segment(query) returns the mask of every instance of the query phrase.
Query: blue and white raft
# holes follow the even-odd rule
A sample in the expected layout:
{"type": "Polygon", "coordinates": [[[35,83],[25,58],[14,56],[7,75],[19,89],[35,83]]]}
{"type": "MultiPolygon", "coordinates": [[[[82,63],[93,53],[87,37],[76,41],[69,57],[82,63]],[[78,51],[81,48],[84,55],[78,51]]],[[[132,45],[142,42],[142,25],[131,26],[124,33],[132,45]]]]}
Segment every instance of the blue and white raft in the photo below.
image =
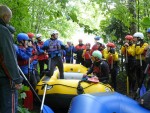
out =
{"type": "Polygon", "coordinates": [[[84,94],[74,97],[72,101],[70,106],[69,113],[150,113],[150,110],[146,109],[141,106],[134,100],[124,95],[120,94],[116,92],[112,92],[108,93],[104,93],[88,94],[84,94]]]}

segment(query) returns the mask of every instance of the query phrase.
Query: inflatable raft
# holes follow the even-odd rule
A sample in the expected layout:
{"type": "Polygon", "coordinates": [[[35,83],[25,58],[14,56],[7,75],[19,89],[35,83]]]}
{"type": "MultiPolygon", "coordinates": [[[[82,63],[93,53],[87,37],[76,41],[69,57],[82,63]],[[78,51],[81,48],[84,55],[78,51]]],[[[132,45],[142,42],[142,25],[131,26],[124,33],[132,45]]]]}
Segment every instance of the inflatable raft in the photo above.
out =
{"type": "Polygon", "coordinates": [[[124,95],[114,92],[108,92],[110,93],[106,93],[88,94],[84,94],[77,96],[74,98],[73,99],[68,113],[150,113],[150,110],[148,110],[142,107],[134,100],[124,95]]]}
{"type": "Polygon", "coordinates": [[[68,110],[70,103],[73,97],[74,97],[80,94],[86,93],[86,94],[102,92],[110,92],[114,91],[111,87],[110,85],[101,83],[95,83],[83,81],[81,81],[82,76],[87,72],[87,68],[79,64],[64,64],[64,73],[65,79],[58,79],[59,77],[59,73],[58,69],[55,70],[53,76],[50,78],[46,76],[43,77],[37,85],[36,88],[36,90],[39,96],[42,98],[44,90],[43,86],[46,84],[48,85],[46,93],[46,97],[45,101],[46,105],[48,105],[53,109],[64,109],[66,108],[68,110]]]}

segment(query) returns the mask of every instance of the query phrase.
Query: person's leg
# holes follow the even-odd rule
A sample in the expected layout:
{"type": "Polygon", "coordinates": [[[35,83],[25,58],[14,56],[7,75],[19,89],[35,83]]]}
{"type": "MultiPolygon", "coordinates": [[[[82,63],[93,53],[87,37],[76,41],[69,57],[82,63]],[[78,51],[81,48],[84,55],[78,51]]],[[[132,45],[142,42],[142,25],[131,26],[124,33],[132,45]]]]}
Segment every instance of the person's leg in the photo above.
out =
{"type": "Polygon", "coordinates": [[[66,59],[66,63],[70,63],[70,60],[68,59],[66,59]]]}
{"type": "Polygon", "coordinates": [[[48,66],[48,59],[45,59],[44,62],[43,71],[44,69],[45,63],[47,67],[46,68],[47,70],[48,66]]]}
{"type": "Polygon", "coordinates": [[[76,64],[80,64],[80,59],[78,57],[76,60],[76,64]]]}
{"type": "Polygon", "coordinates": [[[117,86],[115,85],[117,85],[116,80],[116,78],[117,74],[115,73],[117,73],[114,68],[113,70],[112,68],[111,73],[111,79],[112,85],[115,91],[116,91],[117,86]]]}
{"type": "Polygon", "coordinates": [[[37,80],[36,75],[34,70],[33,69],[30,73],[30,82],[33,87],[34,88],[35,88],[37,84],[37,80]]]}
{"type": "Polygon", "coordinates": [[[3,78],[1,79],[0,80],[0,84],[1,88],[0,86],[1,101],[0,102],[1,108],[0,112],[1,110],[1,113],[17,113],[18,98],[18,91],[16,89],[12,88],[11,87],[10,82],[7,78],[3,78]]]}
{"type": "Polygon", "coordinates": [[[40,72],[40,77],[44,69],[44,61],[43,60],[39,60],[39,64],[40,72]]]}
{"type": "Polygon", "coordinates": [[[53,57],[55,58],[50,58],[49,61],[49,66],[47,66],[51,68],[48,68],[48,71],[50,71],[46,74],[47,76],[51,77],[53,74],[56,67],[56,60],[55,59],[57,58],[53,57]],[[49,69],[50,69],[51,70],[49,70],[49,69]]]}
{"type": "Polygon", "coordinates": [[[137,60],[136,65],[136,80],[137,82],[139,88],[140,86],[140,78],[141,72],[139,60],[137,60]]]}
{"type": "Polygon", "coordinates": [[[81,58],[81,61],[80,61],[82,65],[86,65],[84,63],[84,58],[81,58]]]}
{"type": "Polygon", "coordinates": [[[63,63],[61,59],[61,57],[57,57],[57,62],[56,60],[57,64],[60,74],[60,79],[64,79],[64,72],[63,63]]]}

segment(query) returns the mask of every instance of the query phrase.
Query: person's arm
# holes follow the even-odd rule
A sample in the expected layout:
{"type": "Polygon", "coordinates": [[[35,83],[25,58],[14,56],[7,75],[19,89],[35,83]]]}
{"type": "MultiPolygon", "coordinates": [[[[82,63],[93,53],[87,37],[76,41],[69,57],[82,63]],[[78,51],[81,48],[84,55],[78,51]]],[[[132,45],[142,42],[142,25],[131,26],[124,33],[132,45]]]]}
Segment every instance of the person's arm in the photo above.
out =
{"type": "Polygon", "coordinates": [[[0,63],[6,76],[7,77],[11,80],[13,80],[16,84],[20,84],[22,81],[23,80],[19,73],[17,61],[16,56],[16,54],[13,44],[11,37],[12,39],[10,32],[4,27],[0,29],[0,56],[2,59],[0,63]]]}
{"type": "Polygon", "coordinates": [[[102,64],[101,62],[100,67],[102,75],[100,78],[100,81],[107,80],[109,79],[109,67],[107,63],[108,62],[102,61],[102,64]]]}
{"type": "Polygon", "coordinates": [[[49,48],[49,46],[50,40],[46,40],[41,48],[41,49],[46,50],[50,49],[49,48]]]}
{"type": "Polygon", "coordinates": [[[86,74],[87,74],[87,75],[92,73],[93,71],[93,63],[92,65],[89,69],[86,74]]]}
{"type": "Polygon", "coordinates": [[[145,43],[140,47],[141,46],[136,46],[136,47],[135,51],[137,55],[143,54],[145,51],[145,47],[149,45],[146,43],[145,43]]]}
{"type": "Polygon", "coordinates": [[[66,46],[61,42],[63,41],[60,41],[61,49],[65,50],[66,48],[66,46]]]}
{"type": "Polygon", "coordinates": [[[25,51],[19,48],[17,53],[17,57],[18,56],[23,59],[25,60],[29,59],[32,55],[32,52],[33,48],[31,47],[26,48],[26,51],[25,51]]]}

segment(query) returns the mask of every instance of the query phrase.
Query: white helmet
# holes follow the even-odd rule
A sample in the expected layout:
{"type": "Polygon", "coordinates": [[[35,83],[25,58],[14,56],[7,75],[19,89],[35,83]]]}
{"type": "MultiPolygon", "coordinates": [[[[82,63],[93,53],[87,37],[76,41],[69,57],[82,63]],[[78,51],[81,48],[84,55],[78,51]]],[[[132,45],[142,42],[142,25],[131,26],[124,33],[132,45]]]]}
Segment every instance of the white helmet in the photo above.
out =
{"type": "Polygon", "coordinates": [[[42,34],[36,34],[36,38],[38,38],[42,37],[42,34]]]}
{"type": "Polygon", "coordinates": [[[135,32],[137,33],[134,33],[133,37],[138,37],[136,38],[144,39],[144,37],[143,33],[139,32],[135,32]]]}
{"type": "Polygon", "coordinates": [[[53,30],[51,33],[51,35],[57,34],[60,33],[56,30],[53,30]]]}
{"type": "Polygon", "coordinates": [[[100,40],[98,40],[97,43],[101,43],[102,45],[102,41],[100,40]]]}

